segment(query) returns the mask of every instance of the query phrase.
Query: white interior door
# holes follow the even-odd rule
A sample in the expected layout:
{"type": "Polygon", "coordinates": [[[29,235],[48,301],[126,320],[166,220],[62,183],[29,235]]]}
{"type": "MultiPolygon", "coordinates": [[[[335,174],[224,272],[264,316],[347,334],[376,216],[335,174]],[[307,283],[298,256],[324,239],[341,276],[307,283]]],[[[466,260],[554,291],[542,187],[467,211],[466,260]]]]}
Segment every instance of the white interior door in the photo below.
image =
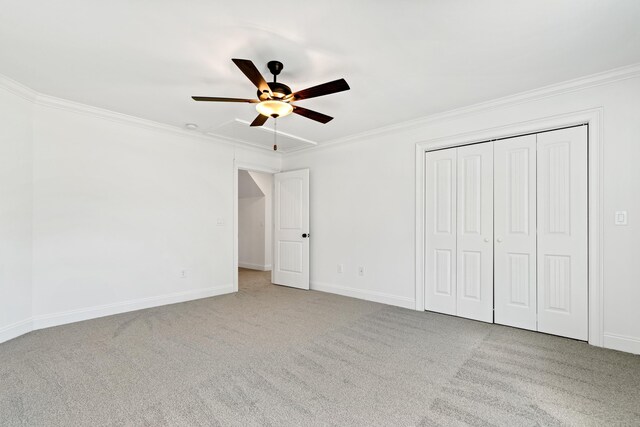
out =
{"type": "Polygon", "coordinates": [[[537,330],[536,251],[536,135],[528,135],[494,142],[494,220],[495,242],[494,252],[495,260],[494,282],[495,304],[495,323],[533,330],[537,330]]]}
{"type": "Polygon", "coordinates": [[[426,310],[455,315],[456,311],[456,168],[456,149],[448,149],[439,151],[427,152],[425,169],[426,209],[425,230],[426,234],[425,263],[426,270],[425,279],[425,306],[426,310]]]}
{"type": "Polygon", "coordinates": [[[302,169],[293,171],[278,173],[274,175],[274,245],[272,277],[272,283],[303,289],[309,289],[309,169],[302,169]]]}
{"type": "Polygon", "coordinates": [[[456,279],[457,287],[457,316],[493,323],[493,143],[488,143],[465,146],[457,148],[457,242],[456,247],[457,259],[456,263],[457,269],[456,279]]]}
{"type": "Polygon", "coordinates": [[[588,340],[588,319],[587,206],[587,126],[582,126],[538,134],[537,174],[538,178],[537,202],[538,242],[538,331],[584,340],[588,340]]]}

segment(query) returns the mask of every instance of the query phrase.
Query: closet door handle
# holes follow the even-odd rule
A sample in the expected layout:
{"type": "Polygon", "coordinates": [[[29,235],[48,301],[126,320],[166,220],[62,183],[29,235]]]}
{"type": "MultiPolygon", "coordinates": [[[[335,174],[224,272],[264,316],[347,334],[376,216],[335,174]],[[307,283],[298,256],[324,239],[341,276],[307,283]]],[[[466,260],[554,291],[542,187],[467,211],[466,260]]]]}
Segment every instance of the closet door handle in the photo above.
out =
{"type": "Polygon", "coordinates": [[[488,243],[490,240],[489,238],[484,238],[484,242],[488,243]]]}
{"type": "Polygon", "coordinates": [[[497,237],[497,242],[500,243],[504,240],[503,239],[499,237],[498,239],[497,237]]]}

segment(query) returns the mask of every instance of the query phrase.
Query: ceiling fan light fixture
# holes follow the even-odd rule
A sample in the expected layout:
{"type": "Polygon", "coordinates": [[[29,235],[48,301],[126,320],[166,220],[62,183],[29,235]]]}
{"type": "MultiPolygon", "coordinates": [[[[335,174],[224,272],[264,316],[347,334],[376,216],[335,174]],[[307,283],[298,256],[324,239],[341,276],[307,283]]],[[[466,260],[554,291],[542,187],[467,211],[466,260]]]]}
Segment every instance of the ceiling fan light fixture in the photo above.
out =
{"type": "Polygon", "coordinates": [[[286,102],[281,101],[277,100],[266,100],[256,104],[256,110],[261,114],[268,117],[283,117],[289,115],[293,110],[293,106],[286,102]]]}
{"type": "Polygon", "coordinates": [[[349,86],[343,78],[304,89],[293,93],[290,87],[277,81],[277,77],[283,68],[283,64],[278,61],[270,61],[267,65],[274,77],[273,82],[266,82],[259,70],[251,60],[246,59],[232,58],[232,60],[240,70],[253,84],[257,89],[257,99],[198,96],[191,96],[194,101],[219,102],[250,103],[255,104],[259,115],[250,123],[251,127],[263,126],[269,118],[283,117],[293,113],[317,122],[325,124],[331,121],[333,117],[298,106],[294,106],[289,103],[349,90],[349,86]]]}

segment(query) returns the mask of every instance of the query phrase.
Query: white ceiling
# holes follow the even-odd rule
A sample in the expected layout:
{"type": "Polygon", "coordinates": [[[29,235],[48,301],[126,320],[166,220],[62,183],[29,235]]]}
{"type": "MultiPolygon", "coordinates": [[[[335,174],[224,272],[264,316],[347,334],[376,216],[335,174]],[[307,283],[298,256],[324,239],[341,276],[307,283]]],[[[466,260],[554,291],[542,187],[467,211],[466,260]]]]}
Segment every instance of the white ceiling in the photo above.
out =
{"type": "MultiPolygon", "coordinates": [[[[295,115],[278,120],[278,130],[320,143],[463,106],[634,63],[640,62],[640,0],[467,0],[325,1],[315,2],[281,0],[273,2],[250,0],[233,1],[123,0],[0,0],[0,73],[43,93],[171,125],[198,124],[201,131],[216,133],[217,128],[237,119],[251,122],[257,114],[252,104],[196,103],[190,95],[241,97],[255,97],[255,88],[230,60],[234,57],[251,59],[268,79],[267,60],[278,59],[286,66],[279,79],[296,90],[343,77],[350,83],[351,91],[303,101],[299,105],[336,117],[326,126],[295,115]]],[[[273,135],[253,128],[243,138],[270,145],[273,135]]]]}

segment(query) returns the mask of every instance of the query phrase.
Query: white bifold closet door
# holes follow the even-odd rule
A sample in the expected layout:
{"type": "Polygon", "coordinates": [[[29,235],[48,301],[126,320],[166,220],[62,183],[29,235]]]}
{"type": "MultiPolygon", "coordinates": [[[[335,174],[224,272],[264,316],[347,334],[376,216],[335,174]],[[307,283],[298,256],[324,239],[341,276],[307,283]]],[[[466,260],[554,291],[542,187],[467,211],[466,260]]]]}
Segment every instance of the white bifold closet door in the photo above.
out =
{"type": "Polygon", "coordinates": [[[492,246],[493,226],[493,151],[491,143],[487,143],[431,152],[426,154],[427,188],[426,211],[426,256],[425,305],[428,310],[489,322],[493,322],[493,250],[492,246]]]}
{"type": "Polygon", "coordinates": [[[537,286],[536,275],[537,271],[536,204],[536,135],[528,135],[494,142],[494,155],[495,245],[494,249],[495,261],[495,323],[533,330],[537,330],[537,286]]]}
{"type": "Polygon", "coordinates": [[[581,126],[537,134],[537,218],[538,228],[537,269],[538,331],[583,340],[588,340],[588,252],[587,229],[588,220],[587,209],[587,126],[581,126]]]}
{"type": "Polygon", "coordinates": [[[493,170],[493,143],[483,143],[457,148],[457,272],[456,276],[457,286],[457,316],[488,322],[493,322],[493,170]]]}
{"type": "Polygon", "coordinates": [[[488,322],[493,322],[583,340],[588,340],[587,143],[587,126],[569,128],[426,153],[426,194],[425,309],[488,322]]]}
{"type": "Polygon", "coordinates": [[[426,238],[425,265],[426,269],[425,286],[425,309],[452,315],[456,315],[456,250],[457,242],[456,233],[457,229],[456,220],[456,174],[457,158],[455,148],[430,152],[426,153],[426,219],[425,224],[426,238]]]}
{"type": "Polygon", "coordinates": [[[588,340],[587,182],[587,126],[576,127],[503,140],[494,143],[495,199],[495,322],[503,324],[583,340],[588,340]]]}

